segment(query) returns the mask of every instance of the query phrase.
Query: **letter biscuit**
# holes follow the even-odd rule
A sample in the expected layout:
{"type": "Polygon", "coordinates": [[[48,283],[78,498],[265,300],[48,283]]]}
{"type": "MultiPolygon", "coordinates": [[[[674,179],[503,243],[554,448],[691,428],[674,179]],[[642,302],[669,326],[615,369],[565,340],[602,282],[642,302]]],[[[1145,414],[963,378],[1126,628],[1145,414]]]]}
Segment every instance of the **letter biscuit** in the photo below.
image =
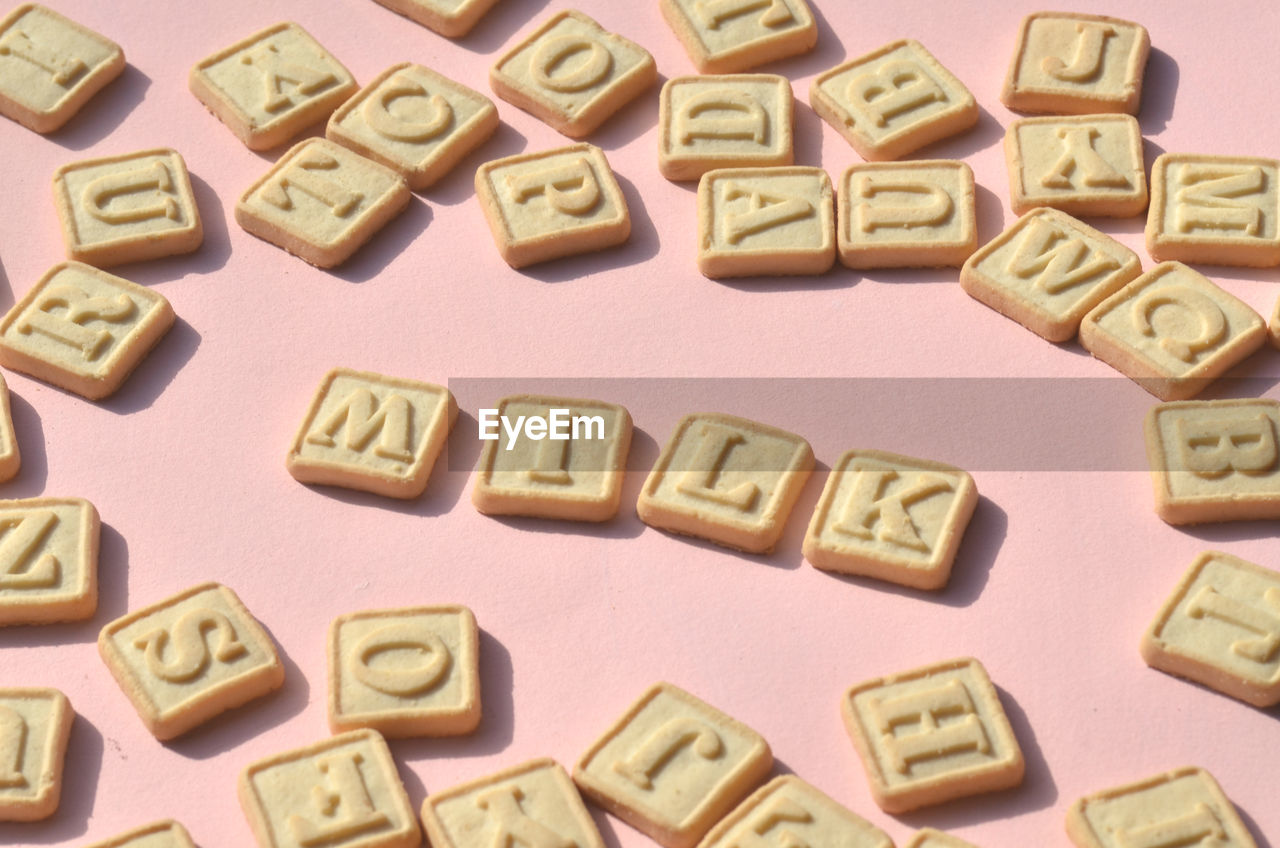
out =
{"type": "Polygon", "coordinates": [[[801,846],[841,846],[845,848],[893,848],[893,842],[885,832],[840,804],[813,786],[793,775],[780,775],[754,792],[716,825],[699,844],[701,848],[797,848],[801,846]]]}
{"type": "Polygon", "coordinates": [[[977,122],[979,112],[975,99],[963,84],[934,58],[920,43],[909,39],[895,42],[824,72],[812,82],[809,101],[814,110],[843,136],[863,158],[874,161],[899,159],[935,141],[966,131],[977,122]]]}
{"type": "Polygon", "coordinates": [[[199,62],[189,74],[189,87],[193,94],[251,150],[268,150],[282,145],[307,128],[323,121],[359,88],[351,74],[302,27],[289,22],[271,26],[199,62]]]}
{"type": "Polygon", "coordinates": [[[252,763],[240,775],[237,796],[260,848],[415,848],[421,843],[421,831],[384,738],[375,731],[366,729],[348,732],[252,763]]]}
{"type": "Polygon", "coordinates": [[[149,730],[161,741],[177,737],[221,713],[280,688],[285,673],[272,640],[231,589],[216,583],[201,584],[160,602],[132,612],[104,626],[98,638],[99,654],[149,730]]]}
{"type": "Polygon", "coordinates": [[[792,165],[793,159],[793,96],[789,82],[782,76],[765,74],[678,77],[667,81],[662,88],[659,105],[659,170],[669,180],[693,180],[712,169],[778,166],[792,165]]]}
{"type": "Polygon", "coordinates": [[[1269,326],[1269,335],[1273,346],[1280,348],[1280,300],[1278,300],[1275,310],[1273,311],[1269,326]]]}
{"type": "Polygon", "coordinates": [[[88,847],[89,848],[196,848],[187,830],[179,822],[172,820],[163,820],[134,829],[88,847]]]}
{"type": "Polygon", "coordinates": [[[979,661],[970,658],[948,661],[852,686],[841,701],[845,726],[864,764],[873,798],[884,811],[896,814],[958,798],[1020,785],[1024,771],[1024,758],[989,677],[979,661]]]}
{"type": "Polygon", "coordinates": [[[932,828],[924,828],[913,835],[909,841],[905,844],[903,848],[978,848],[972,844],[945,833],[932,828]]]}
{"type": "Polygon", "coordinates": [[[574,780],[586,796],[667,848],[691,848],[768,774],[774,760],[767,742],[754,731],[688,693],[666,682],[654,685],[582,755],[574,769],[574,780]]]}
{"type": "Polygon", "coordinates": [[[413,191],[427,188],[451,170],[461,158],[489,138],[500,123],[496,108],[490,99],[421,65],[402,63],[389,67],[331,115],[325,137],[400,173],[413,191]]]}
{"type": "Polygon", "coordinates": [[[99,91],[120,74],[125,66],[125,56],[118,44],[43,6],[29,3],[18,6],[0,21],[0,114],[42,134],[52,133],[64,125],[99,91]]]}
{"type": "Polygon", "coordinates": [[[817,27],[815,18],[804,0],[660,0],[659,6],[664,18],[684,47],[692,62],[701,74],[728,74],[747,70],[770,62],[808,52],[817,42],[817,27]]]}
{"type": "Polygon", "coordinates": [[[82,498],[42,498],[0,501],[0,625],[35,624],[88,619],[96,612],[98,598],[97,579],[100,527],[99,516],[92,504],[82,498]]]}
{"type": "Polygon", "coordinates": [[[21,466],[21,455],[12,418],[9,390],[6,382],[0,376],[0,483],[9,481],[17,475],[21,466]]]}
{"type": "Polygon", "coordinates": [[[1116,240],[1059,210],[1043,207],[1032,210],[966,260],[959,277],[962,288],[971,296],[1048,340],[1061,343],[1075,337],[1085,314],[1142,273],[1138,255],[1116,240]]]}
{"type": "Polygon", "coordinates": [[[500,58],[490,70],[490,85],[499,97],[528,112],[569,137],[577,139],[587,137],[611,115],[649,88],[658,78],[653,57],[636,43],[601,28],[595,21],[580,12],[569,10],[556,14],[500,58]]]}
{"type": "Polygon", "coordinates": [[[382,5],[446,37],[458,38],[467,34],[498,0],[376,0],[382,5]]]}
{"type": "Polygon", "coordinates": [[[74,719],[74,713],[67,698],[58,690],[49,688],[0,688],[0,821],[34,821],[49,818],[58,807],[63,783],[64,763],[68,739],[74,719]]]}
{"type": "Polygon", "coordinates": [[[1036,207],[1049,206],[1079,217],[1128,217],[1140,214],[1149,206],[1141,133],[1136,119],[1127,115],[1086,115],[1082,116],[1025,118],[1013,122],[1006,132],[1004,146],[1010,181],[1011,205],[1015,213],[1021,215],[1036,207]]]}
{"type": "Polygon", "coordinates": [[[1095,356],[1131,378],[1162,401],[1193,398],[1214,379],[1265,344],[1266,328],[1262,319],[1249,306],[1218,287],[1207,278],[1182,263],[1166,262],[1147,271],[1086,314],[1080,326],[1080,343],[1095,356]]]}
{"type": "Polygon", "coordinates": [[[29,375],[94,401],[112,395],[170,328],[176,318],[167,300],[155,291],[78,262],[65,262],[54,267],[0,319],[0,365],[29,375]]]}
{"type": "Polygon", "coordinates": [[[1136,23],[1105,16],[1057,12],[1038,12],[1024,18],[1000,100],[1011,109],[1024,112],[1061,114],[1138,113],[1145,69],[1150,49],[1150,38],[1146,29],[1136,23]]]}

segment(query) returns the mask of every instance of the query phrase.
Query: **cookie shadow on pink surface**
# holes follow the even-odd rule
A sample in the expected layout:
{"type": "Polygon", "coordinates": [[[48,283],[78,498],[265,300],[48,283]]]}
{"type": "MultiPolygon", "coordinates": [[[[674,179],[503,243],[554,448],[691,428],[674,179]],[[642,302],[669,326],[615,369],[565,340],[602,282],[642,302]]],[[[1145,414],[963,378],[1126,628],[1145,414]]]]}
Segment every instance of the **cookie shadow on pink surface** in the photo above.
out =
{"type": "Polygon", "coordinates": [[[348,260],[330,271],[337,278],[354,283],[368,282],[380,274],[416,240],[428,227],[432,219],[431,208],[420,199],[413,195],[404,211],[380,230],[348,260]]]}
{"type": "Polygon", "coordinates": [[[1007,130],[984,106],[978,105],[979,118],[973,127],[954,136],[942,139],[915,152],[908,158],[915,159],[949,159],[968,160],[977,153],[1002,144],[1007,130]]]}
{"type": "Polygon", "coordinates": [[[789,276],[777,275],[753,277],[729,277],[713,279],[707,278],[708,282],[750,294],[761,294],[784,293],[799,291],[821,291],[851,288],[863,279],[860,272],[849,269],[842,265],[838,259],[829,271],[820,275],[801,275],[789,276]]]}
{"type": "Polygon", "coordinates": [[[53,845],[79,839],[87,833],[95,802],[104,753],[103,735],[82,715],[77,714],[74,719],[63,766],[63,782],[58,808],[48,820],[33,822],[0,822],[0,845],[53,845]]]}
{"type": "MultiPolygon", "coordinates": [[[[807,52],[752,68],[747,73],[770,73],[782,75],[792,80],[818,74],[843,62],[847,55],[845,47],[817,5],[811,2],[808,7],[815,20],[817,31],[817,40],[815,46],[807,52]]],[[[807,101],[808,92],[807,88],[797,93],[797,97],[807,101]]],[[[844,8],[837,4],[837,8],[844,8]]]]}
{"type": "Polygon", "coordinates": [[[131,375],[127,377],[122,387],[113,395],[99,403],[103,408],[122,415],[128,415],[149,408],[171,383],[189,360],[194,356],[201,343],[201,335],[181,317],[177,317],[172,327],[131,375]]]}
{"type": "MultiPolygon", "coordinates": [[[[606,120],[599,130],[591,134],[589,141],[607,152],[616,151],[633,142],[648,131],[658,126],[659,100],[658,93],[667,80],[666,76],[659,73],[654,84],[642,94],[624,105],[613,115],[606,120]]],[[[656,140],[653,146],[656,151],[656,140]]]]}
{"type": "Polygon", "coordinates": [[[35,407],[13,389],[11,384],[9,390],[10,409],[14,427],[15,438],[21,457],[21,466],[14,480],[0,486],[0,495],[6,499],[35,497],[44,492],[48,473],[48,461],[45,447],[44,428],[39,414],[35,407]]]}
{"type": "Polygon", "coordinates": [[[1247,812],[1236,805],[1235,808],[1241,819],[1249,831],[1256,844],[1256,848],[1272,848],[1272,845],[1263,833],[1255,821],[1247,812]]]}
{"type": "MultiPolygon", "coordinates": [[[[481,17],[472,30],[464,36],[451,40],[453,44],[478,54],[491,54],[508,45],[518,33],[532,28],[541,18],[541,14],[549,0],[522,0],[518,3],[508,2],[498,3],[481,17]]],[[[434,36],[424,28],[424,32],[434,36]]],[[[494,62],[499,57],[493,56],[494,62]]]]}
{"type": "Polygon", "coordinates": [[[188,172],[203,230],[203,238],[199,248],[190,253],[137,262],[111,268],[109,272],[143,285],[151,285],[179,280],[193,274],[200,275],[211,273],[223,269],[231,255],[231,244],[225,212],[218,196],[208,183],[193,172],[188,172]]]}
{"type": "MultiPolygon", "coordinates": [[[[524,151],[528,143],[527,138],[510,125],[502,121],[491,137],[461,160],[439,181],[419,192],[420,196],[439,206],[452,206],[460,204],[475,197],[475,173],[479,166],[486,162],[515,155],[524,151]]],[[[481,215],[478,209],[476,215],[481,215]]]]}
{"type": "Polygon", "coordinates": [[[127,64],[121,74],[93,97],[63,128],[47,137],[68,150],[77,151],[85,150],[103,140],[119,127],[142,101],[151,83],[151,79],[132,64],[127,64]]]}
{"type": "Polygon", "coordinates": [[[1173,57],[1162,50],[1153,47],[1150,51],[1143,83],[1142,103],[1137,116],[1144,134],[1153,134],[1164,130],[1173,115],[1175,99],[1180,77],[1180,69],[1173,57]]]}
{"type": "Polygon", "coordinates": [[[594,821],[605,848],[621,848],[621,841],[617,834],[616,827],[620,824],[624,827],[630,827],[609,814],[602,808],[593,803],[587,802],[586,808],[594,821]]]}

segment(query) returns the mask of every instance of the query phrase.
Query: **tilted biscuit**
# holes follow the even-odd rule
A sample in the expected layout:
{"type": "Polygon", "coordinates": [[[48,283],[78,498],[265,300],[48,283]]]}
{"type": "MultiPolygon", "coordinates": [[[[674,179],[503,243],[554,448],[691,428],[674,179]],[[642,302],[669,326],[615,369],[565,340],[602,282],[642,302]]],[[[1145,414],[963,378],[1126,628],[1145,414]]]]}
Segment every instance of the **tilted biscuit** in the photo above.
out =
{"type": "Polygon", "coordinates": [[[63,783],[64,764],[68,740],[75,715],[66,697],[59,690],[48,688],[0,688],[0,822],[41,820],[53,815],[59,805],[63,783]]]}
{"type": "Polygon", "coordinates": [[[6,482],[17,475],[21,466],[21,456],[11,413],[10,393],[6,382],[0,376],[0,482],[6,482]]]}
{"type": "Polygon", "coordinates": [[[457,38],[467,34],[498,0],[375,0],[380,4],[446,37],[457,38]]]}
{"type": "Polygon", "coordinates": [[[1024,118],[1013,122],[1006,131],[1004,146],[1010,183],[1011,207],[1015,213],[1021,215],[1036,207],[1047,206],[1081,217],[1128,217],[1140,214],[1148,208],[1148,193],[1141,132],[1136,120],[1129,115],[1086,115],[1081,116],[1024,118]]]}
{"type": "Polygon", "coordinates": [[[746,845],[762,848],[777,845],[803,845],[821,848],[893,848],[893,842],[885,832],[795,775],[780,775],[754,792],[712,828],[699,844],[697,848],[730,848],[746,845]]]}
{"type": "Polygon", "coordinates": [[[5,529],[0,541],[0,625],[21,624],[39,624],[91,618],[97,609],[100,532],[99,515],[92,504],[81,498],[38,497],[30,499],[0,501],[0,526],[5,529]]]}
{"type": "Polygon", "coordinates": [[[659,7],[664,18],[684,47],[693,63],[701,74],[725,74],[743,71],[774,61],[807,52],[817,43],[817,23],[805,0],[712,0],[660,0],[659,7]]]}
{"type": "Polygon", "coordinates": [[[172,820],[163,820],[139,827],[88,847],[89,848],[196,848],[188,832],[179,822],[172,820]]]}
{"type": "Polygon", "coordinates": [[[932,828],[924,828],[913,835],[903,848],[977,848],[972,844],[953,836],[932,828]]]}
{"type": "Polygon", "coordinates": [[[704,75],[679,77],[667,80],[661,91],[659,105],[659,171],[669,180],[692,180],[713,169],[792,165],[793,159],[793,97],[790,84],[784,77],[767,74],[731,74],[711,76],[704,75]]]}

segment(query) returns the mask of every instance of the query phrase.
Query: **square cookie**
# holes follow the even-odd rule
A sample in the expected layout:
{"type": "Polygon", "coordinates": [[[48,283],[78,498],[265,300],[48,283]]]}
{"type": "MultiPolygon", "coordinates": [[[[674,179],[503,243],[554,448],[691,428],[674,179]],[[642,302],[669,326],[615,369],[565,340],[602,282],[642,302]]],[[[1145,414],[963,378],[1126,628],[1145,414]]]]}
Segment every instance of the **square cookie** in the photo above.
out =
{"type": "Polygon", "coordinates": [[[202,244],[203,229],[184,159],[172,149],[153,149],[130,154],[77,162],[58,168],[53,179],[54,198],[69,259],[101,267],[191,252],[202,244]]]}
{"type": "Polygon", "coordinates": [[[1163,401],[1193,398],[1214,379],[1261,347],[1267,338],[1264,322],[1250,307],[1186,265],[1167,261],[1147,271],[1089,312],[1081,322],[1080,343],[1095,356],[1131,378],[1163,401]]]}
{"type": "Polygon", "coordinates": [[[1197,558],[1162,607],[1141,641],[1141,655],[1150,666],[1199,683],[1264,709],[1280,702],[1280,573],[1224,553],[1207,551],[1197,558]]]}
{"type": "Polygon", "coordinates": [[[1280,402],[1266,399],[1229,399],[1210,401],[1184,401],[1157,405],[1148,413],[1145,423],[1146,448],[1153,479],[1156,513],[1171,525],[1217,521],[1280,518],[1280,402]]]}
{"type": "Polygon", "coordinates": [[[571,9],[555,14],[530,35],[504,54],[490,70],[490,83],[497,96],[530,113],[571,138],[586,137],[615,112],[649,88],[657,79],[656,63],[646,49],[623,37],[605,30],[591,18],[571,9]]]}
{"type": "Polygon", "coordinates": [[[966,261],[960,273],[961,287],[974,298],[1052,342],[1063,342],[1075,337],[1086,314],[1141,273],[1141,263],[1137,254],[1116,240],[1059,210],[1044,207],[1031,210],[966,261]]]}
{"type": "Polygon", "coordinates": [[[456,38],[466,35],[498,0],[376,0],[382,5],[446,37],[456,38]]]}
{"type": "Polygon", "coordinates": [[[357,90],[357,84],[347,69],[298,24],[287,22],[271,26],[199,62],[189,74],[189,87],[193,94],[251,150],[268,150],[283,144],[312,125],[320,123],[357,90]]]}
{"type": "Polygon", "coordinates": [[[1143,154],[1143,142],[1137,121],[1129,115],[1087,115],[1083,116],[1026,118],[1014,121],[1006,132],[1004,147],[1010,182],[1011,204],[1014,213],[1021,215],[1036,207],[1047,206],[1081,217],[1128,217],[1141,214],[1148,207],[1148,193],[1143,154]]]}
{"type": "Polygon", "coordinates": [[[953,836],[932,828],[924,828],[912,836],[904,846],[904,848],[977,848],[972,844],[953,836]]]}
{"type": "Polygon", "coordinates": [[[490,99],[425,67],[407,62],[389,67],[331,115],[326,130],[326,137],[400,173],[413,191],[427,188],[451,170],[459,160],[491,136],[500,123],[496,108],[490,99]]]}
{"type": "Polygon", "coordinates": [[[103,627],[97,646],[104,662],[153,735],[161,741],[177,737],[221,713],[280,688],[285,674],[273,641],[232,590],[215,582],[197,585],[163,601],[131,612],[103,627]]]}
{"type": "Polygon", "coordinates": [[[770,846],[808,846],[812,848],[893,848],[893,842],[885,832],[840,804],[813,786],[793,775],[780,775],[757,790],[717,824],[700,843],[701,848],[734,848],[741,845],[762,848],[770,846]]]}
{"type": "Polygon", "coordinates": [[[979,111],[971,92],[917,41],[905,38],[824,72],[812,82],[809,101],[814,110],[841,134],[865,160],[897,160],[933,142],[967,130],[977,122],[979,111]]]}
{"type": "Polygon", "coordinates": [[[713,413],[695,413],[683,417],[644,483],[637,505],[638,516],[652,527],[703,538],[725,546],[753,553],[769,553],[781,537],[786,522],[813,467],[815,458],[807,440],[783,430],[737,417],[713,413]]]}
{"type": "Polygon", "coordinates": [[[484,163],[476,170],[475,185],[479,201],[500,255],[514,269],[547,260],[599,250],[624,243],[629,238],[631,223],[625,199],[601,148],[581,143],[546,151],[520,154],[484,163]]]}
{"type": "Polygon", "coordinates": [[[1137,782],[1096,793],[1076,801],[1067,811],[1066,826],[1068,836],[1077,848],[1163,848],[1167,846],[1213,846],[1217,848],[1256,848],[1255,843],[1230,801],[1210,774],[1200,768],[1184,767],[1137,782]]]}
{"type": "Polygon", "coordinates": [[[831,182],[824,169],[792,166],[784,167],[711,170],[702,176],[698,189],[698,269],[709,278],[773,275],[823,274],[833,266],[836,253],[834,196],[831,182]]]}
{"type": "Polygon", "coordinates": [[[491,848],[495,845],[550,846],[582,848],[605,848],[605,844],[577,789],[563,768],[551,759],[536,759],[428,796],[422,804],[421,815],[431,848],[491,848]]]}
{"type": "Polygon", "coordinates": [[[88,501],[78,498],[40,498],[0,501],[0,625],[45,623],[88,619],[96,612],[98,598],[97,581],[100,523],[97,511],[88,501]]]}
{"type": "Polygon", "coordinates": [[[359,728],[372,728],[387,736],[449,736],[470,733],[481,719],[478,631],[474,615],[467,607],[452,605],[357,612],[339,616],[330,627],[328,641],[329,688],[328,709],[330,728],[336,733],[359,728]]]}
{"type": "Polygon", "coordinates": [[[667,848],[691,848],[767,775],[773,761],[770,747],[759,734],[683,690],[665,682],[654,685],[582,755],[574,769],[574,781],[588,797],[667,848]]]}
{"type": "Polygon", "coordinates": [[[49,688],[0,688],[0,821],[33,821],[48,818],[58,808],[63,781],[64,763],[68,739],[74,718],[74,713],[67,698],[58,690],[49,688]]]}
{"type": "Polygon", "coordinates": [[[835,572],[872,577],[915,588],[937,590],[946,585],[959,544],[978,501],[978,492],[970,474],[950,465],[877,451],[851,450],[842,455],[832,470],[812,518],[803,544],[804,555],[815,567],[835,572]]]}
{"type": "Polygon", "coordinates": [[[1138,24],[1107,16],[1058,12],[1038,12],[1023,18],[1014,52],[1000,100],[1011,109],[1026,112],[1065,114],[1124,113],[1137,115],[1140,104],[1143,79],[1150,48],[1148,31],[1138,24]]]}
{"type": "Polygon", "coordinates": [[[176,318],[168,301],[155,291],[78,262],[66,262],[55,266],[0,319],[0,365],[29,375],[92,400],[102,399],[114,393],[170,328],[176,318]]]}
{"type": "Polygon", "coordinates": [[[817,43],[817,22],[804,0],[666,0],[660,0],[659,6],[664,18],[684,47],[692,62],[701,74],[728,74],[747,70],[769,62],[807,52],[817,43]]]}
{"type": "Polygon", "coordinates": [[[88,848],[196,848],[187,830],[175,820],[164,820],[140,827],[101,842],[96,843],[88,848]]]}
{"type": "Polygon", "coordinates": [[[854,164],[843,173],[837,193],[838,251],[842,264],[853,269],[960,266],[978,248],[974,178],[971,168],[963,162],[948,160],[928,160],[915,162],[854,164]]]}
{"type": "Polygon", "coordinates": [[[848,732],[862,760],[874,799],[884,811],[897,814],[950,800],[1020,785],[1024,771],[1023,755],[1004,712],[996,690],[980,662],[965,657],[854,685],[842,699],[842,714],[848,732]]]}
{"type": "Polygon", "coordinates": [[[415,848],[421,843],[421,831],[384,738],[374,730],[357,730],[257,761],[243,770],[238,783],[240,805],[261,848],[415,848]]]}
{"type": "Polygon", "coordinates": [[[10,397],[7,383],[0,376],[0,483],[9,481],[18,474],[21,466],[21,456],[12,419],[10,397]]]}
{"type": "Polygon", "coordinates": [[[1151,178],[1152,195],[1145,235],[1148,250],[1156,260],[1262,267],[1280,265],[1280,163],[1275,159],[1163,153],[1154,160],[1151,178]]]}
{"type": "Polygon", "coordinates": [[[493,515],[520,515],[588,521],[605,521],[614,517],[618,508],[632,432],[632,420],[625,407],[600,401],[525,395],[500,399],[497,408],[480,410],[479,423],[483,443],[471,500],[480,512],[493,515]]]}
{"type": "Polygon", "coordinates": [[[285,463],[291,475],[301,482],[341,486],[403,499],[416,498],[425,490],[429,476],[457,415],[457,405],[450,391],[441,385],[340,368],[330,371],[322,381],[295,436],[285,463]]]}
{"type": "Polygon", "coordinates": [[[404,178],[393,170],[326,139],[310,138],[293,147],[260,179],[243,194],[235,206],[235,219],[246,231],[276,245],[318,267],[329,268],[342,263],[409,204],[411,194],[404,178]]]}
{"type": "Polygon", "coordinates": [[[766,73],[710,76],[685,76],[667,80],[661,91],[659,105],[659,170],[668,180],[695,180],[712,169],[792,165],[793,159],[793,94],[788,79],[766,73]]]}
{"type": "Polygon", "coordinates": [[[0,114],[42,134],[57,130],[79,111],[86,102],[124,70],[125,58],[120,45],[43,6],[28,3],[21,5],[0,20],[0,114]]]}

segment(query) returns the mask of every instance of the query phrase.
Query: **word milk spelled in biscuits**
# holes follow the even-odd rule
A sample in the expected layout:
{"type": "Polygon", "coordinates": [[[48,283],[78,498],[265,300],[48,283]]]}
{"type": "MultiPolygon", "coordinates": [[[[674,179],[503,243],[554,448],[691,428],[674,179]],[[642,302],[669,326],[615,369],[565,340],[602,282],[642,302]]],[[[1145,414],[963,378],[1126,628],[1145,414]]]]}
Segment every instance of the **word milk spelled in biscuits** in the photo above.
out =
{"type": "Polygon", "coordinates": [[[793,161],[793,96],[789,82],[782,76],[764,74],[676,77],[663,84],[659,105],[659,171],[670,180],[693,180],[712,169],[790,165],[793,161]]]}
{"type": "Polygon", "coordinates": [[[1148,30],[1138,24],[1105,16],[1056,12],[1041,12],[1026,16],[1021,25],[1014,54],[1000,99],[1009,108],[1026,112],[1065,114],[1119,113],[1137,114],[1141,98],[1143,78],[1150,49],[1148,30]]]}
{"type": "Polygon", "coordinates": [[[1180,400],[1195,396],[1214,379],[1258,349],[1266,340],[1266,329],[1262,319],[1248,305],[1219,288],[1207,278],[1182,263],[1165,262],[1139,276],[1087,314],[1080,325],[1080,343],[1095,356],[1131,378],[1162,400],[1180,400]]]}
{"type": "Polygon", "coordinates": [[[781,775],[757,790],[714,827],[700,844],[701,848],[780,848],[784,846],[820,846],[824,848],[893,848],[893,842],[885,832],[841,805],[813,786],[792,775],[781,775]]]}
{"type": "Polygon", "coordinates": [[[42,497],[33,499],[0,501],[0,624],[34,624],[91,618],[97,607],[97,581],[100,523],[96,509],[84,499],[42,497]]]}
{"type": "Polygon", "coordinates": [[[219,714],[280,688],[285,672],[271,638],[229,587],[207,582],[158,603],[130,613],[104,626],[97,643],[104,662],[151,732],[162,741],[178,736],[219,714]]]}
{"type": "Polygon", "coordinates": [[[994,686],[980,663],[973,659],[958,659],[859,684],[849,689],[842,702],[842,714],[850,736],[862,760],[874,799],[886,812],[900,813],[958,798],[1020,785],[1025,763],[994,686]]]}
{"type": "Polygon", "coordinates": [[[1004,232],[978,250],[961,268],[960,286],[973,297],[1050,341],[1059,342],[1075,338],[1085,314],[1142,273],[1138,255],[1116,240],[1057,209],[1039,208],[1029,211],[1004,232]]]}
{"type": "Polygon", "coordinates": [[[961,266],[977,247],[974,176],[969,165],[957,161],[935,160],[914,162],[854,164],[843,173],[837,193],[838,249],[841,262],[850,269],[961,266]]]}
{"type": "Polygon", "coordinates": [[[650,689],[581,757],[574,769],[574,780],[587,796],[667,848],[690,848],[768,774],[773,762],[769,745],[756,732],[675,686],[661,682],[650,689]]]}
{"type": "Polygon", "coordinates": [[[514,269],[555,258],[595,251],[623,243],[629,238],[631,223],[626,201],[602,150],[592,145],[581,143],[542,152],[522,154],[488,162],[476,169],[475,184],[478,197],[500,255],[514,269]]]}
{"type": "Polygon", "coordinates": [[[374,730],[356,730],[255,762],[242,771],[238,786],[240,805],[261,848],[415,848],[421,843],[421,831],[384,739],[374,730]]]}
{"type": "Polygon", "coordinates": [[[1209,552],[1200,555],[1178,584],[1141,640],[1141,654],[1150,666],[1205,685],[1264,709],[1280,702],[1280,573],[1223,553],[1209,552]]]}
{"type": "Polygon", "coordinates": [[[425,490],[430,472],[457,416],[457,405],[447,388],[423,382],[339,368],[328,373],[322,381],[295,437],[285,463],[292,477],[302,482],[342,486],[399,498],[415,498],[425,490]]]}
{"type": "Polygon", "coordinates": [[[0,376],[0,482],[6,482],[17,475],[21,466],[21,455],[12,418],[9,390],[6,382],[0,376]]]}
{"type": "Polygon", "coordinates": [[[711,278],[769,275],[822,274],[833,266],[836,252],[834,196],[830,178],[821,168],[795,167],[728,169],[709,171],[699,181],[698,198],[699,271],[711,278]]]}
{"type": "Polygon", "coordinates": [[[203,230],[184,160],[175,150],[159,149],[69,164],[56,170],[53,180],[53,193],[69,258],[100,267],[196,251],[203,239],[203,230]]]}
{"type": "Polygon", "coordinates": [[[44,688],[0,688],[0,821],[33,821],[47,818],[55,812],[60,800],[67,743],[75,714],[66,698],[59,690],[44,688]]]}
{"type": "Polygon", "coordinates": [[[1231,802],[1211,775],[1200,768],[1185,767],[1130,784],[1092,794],[1077,801],[1069,808],[1066,820],[1067,835],[1078,848],[1178,848],[1211,845],[1215,848],[1257,848],[1231,802]]]}
{"type": "Polygon", "coordinates": [[[324,120],[358,88],[353,77],[337,60],[296,23],[282,23],[258,32],[198,63],[189,74],[189,86],[193,94],[251,150],[266,150],[279,146],[307,128],[324,120]]]}
{"type": "Polygon", "coordinates": [[[1127,115],[1087,115],[1071,117],[1024,118],[1012,123],[1006,133],[1004,147],[1010,182],[1011,205],[1015,213],[1021,215],[1036,207],[1047,206],[1078,216],[1127,217],[1141,214],[1148,207],[1148,193],[1140,129],[1135,119],[1127,115]]]}
{"type": "Polygon", "coordinates": [[[977,848],[971,844],[958,838],[932,828],[924,828],[913,835],[903,848],[977,848]]]}
{"type": "Polygon", "coordinates": [[[475,729],[481,717],[478,663],[479,644],[476,620],[469,609],[459,606],[440,606],[357,612],[338,617],[330,627],[328,649],[329,677],[329,726],[336,732],[368,727],[389,736],[441,736],[466,734],[475,729]]]}
{"type": "Polygon", "coordinates": [[[815,111],[842,135],[865,160],[889,160],[901,158],[928,144],[971,128],[978,120],[978,107],[970,91],[919,43],[910,39],[893,42],[871,53],[839,65],[816,78],[810,88],[810,102],[815,111]]]}
{"type": "Polygon", "coordinates": [[[491,86],[498,96],[537,117],[571,138],[584,138],[616,111],[650,87],[657,78],[656,64],[648,52],[630,40],[606,31],[592,19],[579,12],[568,10],[556,14],[497,61],[490,71],[491,86]]]}
{"type": "Polygon", "coordinates": [[[946,585],[960,541],[978,500],[977,488],[968,472],[944,464],[875,451],[852,451],[845,453],[832,470],[804,539],[804,554],[817,568],[842,573],[869,576],[921,589],[937,589],[946,585]]]}
{"type": "Polygon", "coordinates": [[[376,0],[382,5],[421,24],[446,37],[455,38],[466,35],[498,0],[376,0]]]}
{"type": "Polygon", "coordinates": [[[645,482],[638,501],[637,512],[645,523],[664,530],[704,538],[728,547],[754,553],[771,552],[783,532],[785,524],[814,465],[813,452],[805,439],[780,429],[728,415],[697,413],[682,418],[645,482]]]}
{"type": "Polygon", "coordinates": [[[139,827],[88,847],[89,848],[196,848],[187,830],[175,820],[166,820],[139,827]]]}
{"type": "Polygon", "coordinates": [[[1188,401],[1160,404],[1148,413],[1145,424],[1146,447],[1154,484],[1156,513],[1165,521],[1175,525],[1214,521],[1280,518],[1280,402],[1266,399],[1230,399],[1211,401],[1188,401]]]}
{"type": "Polygon", "coordinates": [[[773,61],[806,52],[815,45],[817,37],[816,20],[804,0],[660,0],[660,9],[665,19],[683,45],[694,65],[702,74],[727,74],[746,70],[773,61]]]}
{"type": "Polygon", "coordinates": [[[172,325],[176,317],[167,300],[155,291],[75,261],[54,266],[0,321],[0,365],[27,374],[95,401],[113,394],[172,325]]]}
{"type": "Polygon", "coordinates": [[[40,133],[50,133],[60,128],[94,95],[123,71],[126,59],[119,45],[45,7],[34,4],[22,4],[0,21],[0,114],[40,133]]]}
{"type": "Polygon", "coordinates": [[[1156,158],[1151,174],[1152,194],[1146,229],[1146,245],[1153,258],[1198,263],[1263,267],[1280,265],[1280,162],[1272,159],[1165,153],[1156,158]]]}

